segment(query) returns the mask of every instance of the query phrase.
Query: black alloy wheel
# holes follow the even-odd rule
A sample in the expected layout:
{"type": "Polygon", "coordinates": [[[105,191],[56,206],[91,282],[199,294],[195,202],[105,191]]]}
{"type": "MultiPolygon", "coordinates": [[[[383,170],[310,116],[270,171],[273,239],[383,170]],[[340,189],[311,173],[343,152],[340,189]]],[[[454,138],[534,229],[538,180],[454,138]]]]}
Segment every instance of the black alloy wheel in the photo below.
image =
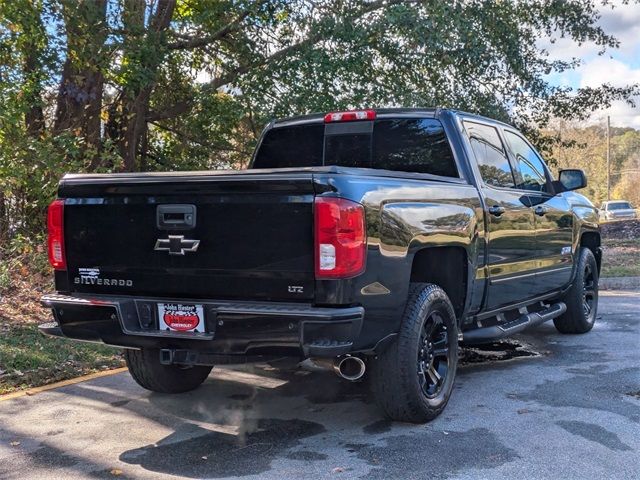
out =
{"type": "Polygon", "coordinates": [[[598,302],[598,284],[599,276],[598,265],[594,255],[590,249],[581,247],[576,254],[576,273],[572,284],[561,299],[566,305],[566,312],[553,320],[558,332],[569,334],[575,334],[586,333],[592,329],[596,321],[598,302]]]}
{"type": "Polygon", "coordinates": [[[411,283],[408,298],[398,334],[394,341],[378,353],[371,363],[369,378],[378,404],[387,417],[393,420],[407,422],[422,423],[433,419],[439,415],[445,407],[453,390],[458,358],[458,326],[456,314],[450,300],[444,290],[437,285],[424,283],[411,283]]]}
{"type": "Polygon", "coordinates": [[[449,369],[450,362],[448,334],[447,328],[441,315],[436,310],[425,320],[420,337],[420,348],[418,353],[417,370],[419,382],[423,392],[427,398],[435,398],[440,392],[445,382],[449,369]]]}
{"type": "Polygon", "coordinates": [[[597,298],[596,291],[596,277],[591,264],[587,263],[585,266],[583,276],[582,303],[584,314],[588,321],[593,321],[592,317],[595,313],[594,304],[597,298]]]}

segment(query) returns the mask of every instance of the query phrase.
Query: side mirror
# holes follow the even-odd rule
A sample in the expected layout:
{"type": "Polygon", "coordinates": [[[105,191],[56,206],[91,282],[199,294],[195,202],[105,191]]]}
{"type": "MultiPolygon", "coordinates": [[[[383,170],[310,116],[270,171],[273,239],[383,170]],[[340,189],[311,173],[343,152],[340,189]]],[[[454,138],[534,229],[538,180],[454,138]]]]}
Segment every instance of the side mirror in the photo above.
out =
{"type": "Polygon", "coordinates": [[[575,190],[583,188],[587,186],[587,181],[586,176],[583,170],[577,169],[568,169],[559,171],[559,182],[566,191],[575,190]]]}

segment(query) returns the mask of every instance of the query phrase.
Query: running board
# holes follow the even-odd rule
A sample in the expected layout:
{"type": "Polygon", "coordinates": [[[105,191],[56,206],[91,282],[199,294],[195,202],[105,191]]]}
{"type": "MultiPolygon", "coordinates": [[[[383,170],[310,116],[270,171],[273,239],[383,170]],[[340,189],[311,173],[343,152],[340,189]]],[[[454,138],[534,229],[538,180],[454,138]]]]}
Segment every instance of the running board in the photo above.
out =
{"type": "Polygon", "coordinates": [[[463,342],[466,344],[478,344],[492,342],[518,333],[530,327],[539,325],[555,318],[566,312],[566,305],[562,302],[558,302],[539,312],[525,314],[514,320],[498,325],[487,327],[483,327],[463,332],[463,342]]]}

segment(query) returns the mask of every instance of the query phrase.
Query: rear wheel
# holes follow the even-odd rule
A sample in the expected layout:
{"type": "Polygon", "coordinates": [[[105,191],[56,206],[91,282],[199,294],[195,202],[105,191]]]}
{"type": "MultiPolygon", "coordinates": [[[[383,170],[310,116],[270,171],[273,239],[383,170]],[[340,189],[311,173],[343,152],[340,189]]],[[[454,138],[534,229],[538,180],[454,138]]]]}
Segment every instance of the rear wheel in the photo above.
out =
{"type": "Polygon", "coordinates": [[[126,349],[124,355],[127,366],[132,377],[142,388],[161,393],[181,393],[193,390],[203,383],[212,370],[212,366],[196,366],[164,365],[160,363],[160,353],[158,349],[144,349],[138,350],[126,349]]]}
{"type": "Polygon", "coordinates": [[[584,248],[579,249],[576,276],[572,285],[563,298],[568,310],[562,315],[554,320],[554,324],[560,333],[586,333],[592,329],[596,319],[598,302],[598,283],[599,277],[597,263],[591,250],[584,248]]]}
{"type": "Polygon", "coordinates": [[[452,392],[458,359],[457,321],[453,308],[446,294],[440,287],[430,284],[412,284],[408,301],[397,338],[387,349],[379,354],[373,363],[371,380],[377,402],[387,416],[394,420],[418,423],[429,421],[439,415],[446,405],[452,392]]]}

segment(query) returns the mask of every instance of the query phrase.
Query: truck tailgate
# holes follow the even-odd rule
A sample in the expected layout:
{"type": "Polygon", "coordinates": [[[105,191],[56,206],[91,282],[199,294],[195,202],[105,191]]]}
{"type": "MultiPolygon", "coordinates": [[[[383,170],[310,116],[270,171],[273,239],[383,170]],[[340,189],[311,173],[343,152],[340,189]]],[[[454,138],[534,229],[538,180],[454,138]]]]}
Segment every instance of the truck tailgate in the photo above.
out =
{"type": "Polygon", "coordinates": [[[313,178],[311,173],[290,173],[286,174],[232,172],[224,174],[118,175],[103,176],[93,175],[64,177],[58,195],[65,200],[64,227],[69,281],[72,291],[82,293],[152,296],[171,298],[207,298],[257,300],[310,301],[314,295],[313,218],[313,178]]]}

